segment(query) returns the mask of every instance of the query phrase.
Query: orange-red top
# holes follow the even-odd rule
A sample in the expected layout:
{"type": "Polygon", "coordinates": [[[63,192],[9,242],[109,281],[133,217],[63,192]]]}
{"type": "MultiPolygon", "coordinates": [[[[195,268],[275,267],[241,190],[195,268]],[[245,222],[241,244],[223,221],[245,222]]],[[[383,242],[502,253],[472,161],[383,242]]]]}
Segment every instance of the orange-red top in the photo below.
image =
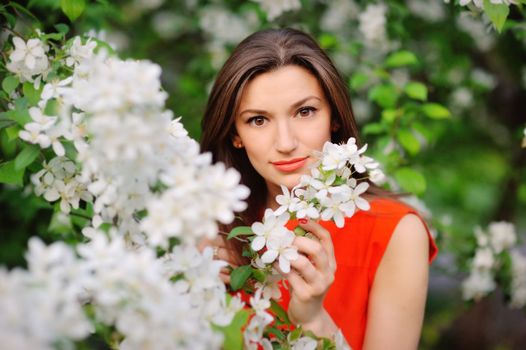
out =
{"type": "MultiPolygon", "coordinates": [[[[398,223],[403,216],[410,213],[419,215],[416,210],[397,201],[389,199],[380,198],[370,201],[371,209],[367,211],[360,211],[350,218],[346,218],[344,228],[337,228],[333,222],[320,222],[330,232],[333,242],[337,264],[335,279],[326,296],[324,306],[344,335],[350,346],[355,350],[361,349],[363,344],[367,322],[367,314],[369,295],[375,276],[376,271],[383,256],[393,232],[398,223]]],[[[429,262],[433,260],[437,253],[437,248],[426,225],[430,245],[429,262]]],[[[286,310],[290,297],[287,289],[282,288],[282,299],[280,303],[286,310]]],[[[289,230],[298,225],[297,221],[292,221],[288,223],[289,230]]]]}

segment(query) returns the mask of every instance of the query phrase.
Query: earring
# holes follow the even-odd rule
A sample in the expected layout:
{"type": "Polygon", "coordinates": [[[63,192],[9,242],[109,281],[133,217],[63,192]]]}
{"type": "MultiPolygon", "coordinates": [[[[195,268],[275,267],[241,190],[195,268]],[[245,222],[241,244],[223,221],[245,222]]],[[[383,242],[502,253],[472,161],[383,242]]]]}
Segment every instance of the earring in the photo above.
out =
{"type": "Polygon", "coordinates": [[[242,144],[241,141],[237,141],[233,143],[234,147],[239,149],[242,148],[242,144]]]}

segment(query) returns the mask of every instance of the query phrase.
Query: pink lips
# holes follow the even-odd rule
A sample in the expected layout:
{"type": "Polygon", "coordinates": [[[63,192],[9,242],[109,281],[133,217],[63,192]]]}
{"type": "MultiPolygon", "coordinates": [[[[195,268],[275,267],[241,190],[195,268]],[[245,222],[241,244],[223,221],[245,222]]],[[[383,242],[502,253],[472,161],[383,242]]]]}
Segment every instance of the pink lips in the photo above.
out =
{"type": "Polygon", "coordinates": [[[304,166],[308,159],[308,157],[303,157],[301,158],[296,158],[288,160],[286,160],[271,162],[279,171],[286,172],[292,172],[304,166]]]}

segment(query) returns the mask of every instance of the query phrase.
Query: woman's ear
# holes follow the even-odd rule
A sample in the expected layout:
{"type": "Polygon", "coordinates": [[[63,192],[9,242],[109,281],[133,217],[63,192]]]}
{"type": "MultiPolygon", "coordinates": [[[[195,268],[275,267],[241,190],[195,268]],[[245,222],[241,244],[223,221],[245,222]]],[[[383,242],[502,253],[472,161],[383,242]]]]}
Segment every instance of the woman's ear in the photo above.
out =
{"type": "Polygon", "coordinates": [[[243,144],[239,135],[235,135],[232,139],[232,142],[234,147],[239,149],[243,147],[243,144]]]}

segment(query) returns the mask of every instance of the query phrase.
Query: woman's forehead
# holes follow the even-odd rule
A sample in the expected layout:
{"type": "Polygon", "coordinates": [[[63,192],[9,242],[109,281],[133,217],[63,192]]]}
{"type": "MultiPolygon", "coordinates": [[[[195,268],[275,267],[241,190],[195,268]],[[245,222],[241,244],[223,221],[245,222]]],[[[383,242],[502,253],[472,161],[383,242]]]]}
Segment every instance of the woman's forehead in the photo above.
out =
{"type": "Polygon", "coordinates": [[[240,100],[238,109],[241,113],[245,108],[256,109],[261,109],[270,105],[285,104],[292,104],[309,96],[313,96],[322,99],[324,98],[323,91],[316,77],[308,70],[302,67],[295,65],[288,65],[275,70],[263,73],[258,75],[248,82],[243,90],[240,100]]]}

